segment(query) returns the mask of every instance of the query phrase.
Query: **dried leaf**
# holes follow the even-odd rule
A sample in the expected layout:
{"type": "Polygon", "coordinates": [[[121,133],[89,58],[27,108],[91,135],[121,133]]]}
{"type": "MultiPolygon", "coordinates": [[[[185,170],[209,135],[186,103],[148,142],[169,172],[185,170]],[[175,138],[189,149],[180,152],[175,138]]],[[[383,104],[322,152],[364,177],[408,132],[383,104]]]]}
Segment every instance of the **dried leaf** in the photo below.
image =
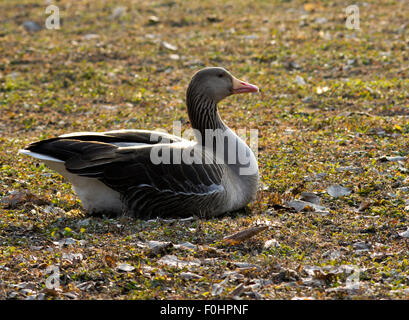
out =
{"type": "Polygon", "coordinates": [[[117,268],[118,271],[127,272],[131,272],[136,269],[132,266],[126,263],[121,263],[117,268]]]}
{"type": "Polygon", "coordinates": [[[40,292],[47,294],[47,295],[56,296],[60,295],[62,293],[62,289],[58,288],[45,288],[40,292]]]}
{"type": "Polygon", "coordinates": [[[194,273],[188,272],[181,272],[179,275],[180,278],[186,280],[195,280],[195,279],[197,280],[202,278],[203,277],[199,275],[194,273]]]}
{"type": "Polygon", "coordinates": [[[28,202],[30,202],[39,205],[43,205],[49,203],[44,200],[39,198],[35,195],[28,191],[23,190],[25,191],[13,191],[7,196],[1,198],[0,201],[3,205],[4,204],[7,209],[13,209],[19,206],[28,202]]]}
{"type": "Polygon", "coordinates": [[[70,263],[74,263],[79,262],[82,260],[83,260],[83,255],[80,253],[63,253],[62,258],[64,260],[70,263]]]}
{"type": "Polygon", "coordinates": [[[269,200],[269,203],[274,206],[275,205],[277,205],[281,206],[282,204],[282,200],[280,194],[277,192],[276,192],[272,194],[269,200]]]}
{"type": "Polygon", "coordinates": [[[268,229],[268,226],[264,225],[260,226],[258,226],[246,229],[233,234],[225,237],[224,239],[223,237],[223,242],[228,243],[226,244],[234,245],[239,243],[250,238],[267,229],[268,229]]]}
{"type": "Polygon", "coordinates": [[[66,247],[68,246],[75,245],[80,242],[79,241],[75,239],[71,238],[64,238],[58,241],[54,241],[53,244],[62,247],[66,247]]]}
{"type": "Polygon", "coordinates": [[[148,241],[148,245],[150,249],[150,255],[166,254],[168,250],[172,248],[173,246],[174,245],[170,242],[152,241],[148,241]]]}
{"type": "Polygon", "coordinates": [[[92,281],[85,281],[87,282],[83,282],[77,285],[76,284],[77,289],[84,291],[86,291],[90,289],[95,286],[95,283],[92,281]]]}
{"type": "Polygon", "coordinates": [[[37,23],[38,22],[32,21],[25,21],[23,24],[24,29],[30,32],[36,32],[42,29],[42,26],[37,23]]]}
{"type": "Polygon", "coordinates": [[[300,199],[304,201],[312,203],[317,205],[321,205],[321,198],[314,193],[308,192],[303,192],[301,193],[301,197],[300,199]]]}
{"type": "Polygon", "coordinates": [[[231,296],[235,297],[236,296],[240,296],[240,294],[241,294],[245,291],[245,287],[244,287],[243,283],[240,283],[239,285],[235,287],[231,293],[231,296]]]}
{"type": "Polygon", "coordinates": [[[332,185],[327,188],[327,193],[331,196],[336,198],[349,195],[351,194],[351,190],[347,188],[343,187],[339,185],[332,185]]]}
{"type": "Polygon", "coordinates": [[[371,245],[368,243],[361,241],[359,242],[357,242],[353,243],[352,247],[356,250],[369,250],[371,249],[371,245]]]}
{"type": "Polygon", "coordinates": [[[79,295],[77,293],[73,292],[65,292],[61,294],[71,299],[77,299],[79,295]]]}
{"type": "Polygon", "coordinates": [[[406,231],[399,233],[399,236],[406,238],[409,238],[409,227],[406,231]]]}
{"type": "Polygon", "coordinates": [[[274,239],[269,239],[271,240],[267,240],[264,244],[263,247],[264,249],[268,249],[274,247],[272,248],[276,248],[280,247],[280,245],[278,241],[274,239]]]}
{"type": "Polygon", "coordinates": [[[261,269],[261,267],[255,264],[253,264],[245,262],[234,262],[233,264],[237,267],[239,271],[244,271],[255,270],[260,271],[261,269]]]}
{"type": "Polygon", "coordinates": [[[378,159],[381,162],[393,162],[402,161],[406,160],[406,157],[402,156],[383,156],[378,159]]]}
{"type": "Polygon", "coordinates": [[[323,206],[319,205],[313,203],[300,200],[292,200],[287,203],[287,205],[291,208],[292,208],[298,212],[303,211],[310,211],[323,214],[327,214],[329,213],[328,209],[323,206]]]}
{"type": "Polygon", "coordinates": [[[304,10],[308,12],[313,12],[319,10],[323,9],[322,8],[322,5],[318,2],[314,2],[316,3],[305,3],[304,6],[304,10]]]}
{"type": "Polygon", "coordinates": [[[316,93],[319,95],[324,93],[328,91],[329,89],[330,88],[326,86],[324,87],[317,87],[316,89],[316,93]]]}
{"type": "Polygon", "coordinates": [[[302,86],[306,84],[306,82],[303,77],[302,77],[298,75],[297,75],[294,81],[299,85],[302,86]]]}
{"type": "Polygon", "coordinates": [[[209,15],[211,16],[207,16],[207,21],[213,23],[222,22],[223,20],[224,19],[217,17],[219,16],[213,15],[209,15]]]}
{"type": "Polygon", "coordinates": [[[101,37],[97,34],[87,34],[83,36],[83,39],[87,41],[100,38],[101,37]]]}
{"type": "Polygon", "coordinates": [[[219,283],[213,285],[212,288],[212,295],[214,296],[219,295],[224,291],[224,287],[227,282],[229,279],[230,278],[226,278],[226,279],[219,283]]]}
{"type": "Polygon", "coordinates": [[[358,211],[359,212],[365,211],[366,209],[370,207],[372,203],[369,201],[362,201],[359,206],[358,211]]]}
{"type": "Polygon", "coordinates": [[[173,245],[174,248],[184,250],[198,250],[199,246],[193,244],[189,242],[186,242],[182,243],[173,245]]]}
{"type": "Polygon", "coordinates": [[[151,25],[154,25],[159,23],[160,21],[160,20],[157,16],[151,15],[153,16],[149,16],[148,21],[150,22],[147,22],[151,25]]]}
{"type": "Polygon", "coordinates": [[[163,41],[162,44],[163,47],[167,49],[172,51],[176,51],[178,48],[176,46],[169,43],[165,41],[163,41]]]}
{"type": "Polygon", "coordinates": [[[117,262],[115,258],[109,255],[105,255],[105,257],[104,258],[107,265],[112,268],[115,268],[117,264],[117,262]]]}
{"type": "Polygon", "coordinates": [[[180,268],[192,266],[200,266],[200,260],[197,259],[189,261],[183,260],[178,259],[176,256],[172,255],[167,255],[163,257],[158,261],[158,264],[162,265],[166,265],[174,267],[178,267],[180,268]]]}
{"type": "Polygon", "coordinates": [[[117,7],[112,11],[111,18],[112,19],[117,19],[121,18],[126,11],[126,7],[120,6],[121,7],[117,7]]]}

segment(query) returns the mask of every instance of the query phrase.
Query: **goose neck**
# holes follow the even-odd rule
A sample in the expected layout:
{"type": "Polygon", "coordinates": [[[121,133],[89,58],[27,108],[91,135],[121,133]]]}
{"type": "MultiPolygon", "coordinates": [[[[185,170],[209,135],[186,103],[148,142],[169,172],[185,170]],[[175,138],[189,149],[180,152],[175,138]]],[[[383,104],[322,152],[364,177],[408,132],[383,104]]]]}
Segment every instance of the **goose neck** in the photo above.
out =
{"type": "Polygon", "coordinates": [[[228,128],[223,122],[220,117],[217,106],[218,103],[202,94],[196,94],[188,92],[187,99],[187,106],[189,119],[192,127],[194,129],[203,137],[210,131],[219,132],[219,131],[223,132],[228,128]]]}

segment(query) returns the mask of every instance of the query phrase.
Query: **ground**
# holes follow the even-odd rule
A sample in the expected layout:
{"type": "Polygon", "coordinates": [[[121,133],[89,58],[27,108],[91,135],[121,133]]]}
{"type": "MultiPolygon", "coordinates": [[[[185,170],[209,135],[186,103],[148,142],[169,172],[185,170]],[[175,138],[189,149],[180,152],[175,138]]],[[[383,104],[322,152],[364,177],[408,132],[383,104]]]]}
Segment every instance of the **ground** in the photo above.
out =
{"type": "Polygon", "coordinates": [[[46,5],[44,1],[0,1],[1,22],[0,41],[0,299],[384,299],[409,299],[408,220],[409,64],[409,7],[404,0],[372,0],[358,3],[360,27],[348,25],[345,1],[185,1],[181,0],[151,1],[55,1],[61,17],[60,29],[46,29],[46,5]],[[244,210],[215,219],[159,220],[112,219],[87,217],[69,183],[37,161],[19,154],[17,150],[34,141],[74,131],[101,131],[126,128],[163,129],[171,132],[174,119],[182,121],[184,130],[189,127],[184,100],[186,88],[192,74],[204,66],[223,66],[239,78],[257,85],[262,89],[260,94],[229,97],[220,105],[220,113],[225,122],[233,129],[258,129],[258,156],[261,184],[257,199],[244,210]],[[235,241],[226,241],[225,237],[252,227],[259,227],[254,234],[235,241]]]}

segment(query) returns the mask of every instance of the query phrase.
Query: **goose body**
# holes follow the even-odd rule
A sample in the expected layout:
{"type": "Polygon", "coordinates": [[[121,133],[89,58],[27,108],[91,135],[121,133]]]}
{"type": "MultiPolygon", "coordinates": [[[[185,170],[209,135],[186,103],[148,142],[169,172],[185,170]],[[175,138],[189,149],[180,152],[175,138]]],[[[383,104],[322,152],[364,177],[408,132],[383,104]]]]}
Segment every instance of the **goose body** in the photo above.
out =
{"type": "Polygon", "coordinates": [[[38,159],[70,181],[83,206],[90,214],[125,215],[141,218],[178,216],[183,217],[195,215],[202,217],[211,217],[239,209],[247,205],[256,195],[259,176],[256,158],[250,148],[229,128],[221,121],[217,108],[217,102],[232,94],[258,91],[257,87],[238,80],[223,68],[205,68],[194,75],[187,91],[187,102],[189,118],[196,137],[195,142],[173,135],[157,131],[139,130],[119,130],[100,133],[90,132],[74,133],[32,143],[20,152],[38,159]]]}

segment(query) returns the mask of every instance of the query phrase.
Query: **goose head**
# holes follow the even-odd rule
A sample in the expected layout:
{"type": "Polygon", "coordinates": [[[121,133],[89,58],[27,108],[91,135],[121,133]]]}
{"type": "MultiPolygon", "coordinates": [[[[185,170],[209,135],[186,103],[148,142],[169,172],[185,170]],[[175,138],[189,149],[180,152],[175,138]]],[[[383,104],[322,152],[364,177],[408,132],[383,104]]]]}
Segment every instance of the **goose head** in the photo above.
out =
{"type": "MultiPolygon", "coordinates": [[[[201,135],[205,134],[206,129],[227,129],[219,115],[217,105],[221,100],[233,94],[259,91],[258,87],[240,80],[236,78],[223,68],[217,67],[210,67],[198,71],[192,78],[187,90],[186,98],[187,108],[189,119],[193,128],[199,131],[201,135]]],[[[204,144],[204,139],[201,140],[204,144]]]]}
{"type": "Polygon", "coordinates": [[[216,103],[233,94],[253,92],[258,92],[259,90],[257,86],[247,83],[236,78],[229,72],[223,68],[217,67],[208,67],[210,68],[205,68],[199,71],[193,76],[188,89],[188,94],[191,93],[199,94],[216,103]]]}

